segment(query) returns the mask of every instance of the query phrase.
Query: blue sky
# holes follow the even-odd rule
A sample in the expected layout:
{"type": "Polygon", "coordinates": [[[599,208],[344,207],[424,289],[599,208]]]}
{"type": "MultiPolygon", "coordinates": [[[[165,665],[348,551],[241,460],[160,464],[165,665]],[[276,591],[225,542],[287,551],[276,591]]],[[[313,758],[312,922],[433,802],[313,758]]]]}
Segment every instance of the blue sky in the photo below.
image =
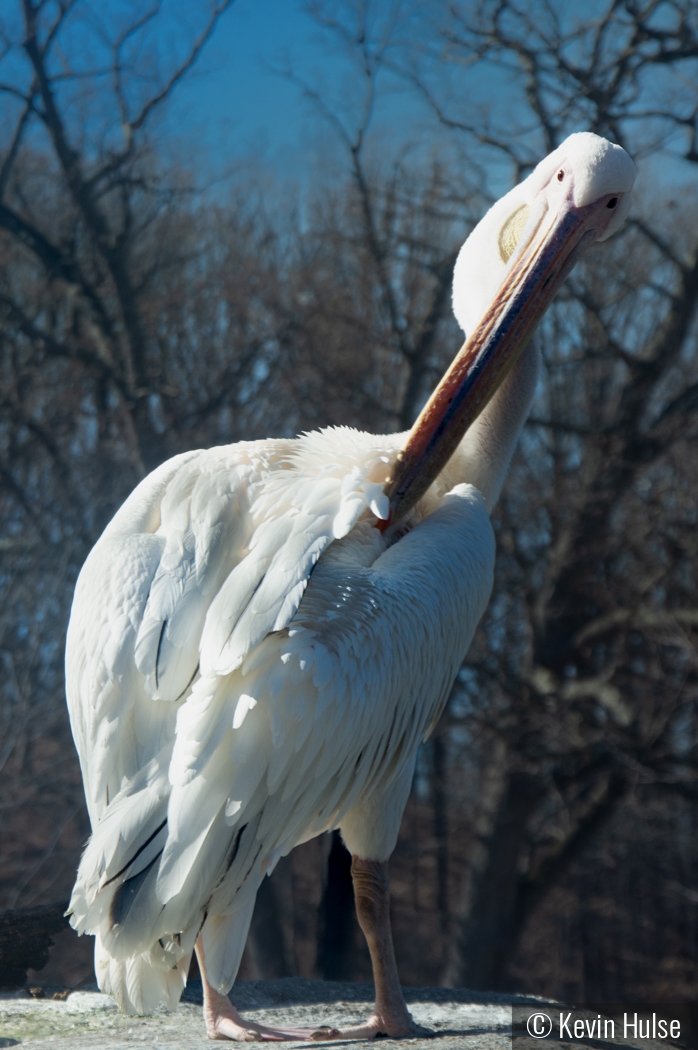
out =
{"type": "MultiPolygon", "coordinates": [[[[236,0],[220,21],[216,33],[197,65],[177,90],[168,124],[189,143],[201,143],[203,153],[215,167],[255,154],[279,173],[301,176],[311,169],[319,151],[333,148],[333,136],[322,135],[320,122],[298,87],[269,68],[289,62],[307,81],[324,84],[329,94],[345,103],[355,87],[355,75],[349,72],[345,61],[305,11],[303,0],[236,0]]],[[[374,123],[382,142],[428,142],[433,135],[443,144],[445,140],[414,93],[408,95],[395,80],[384,95],[374,123]]],[[[465,83],[470,104],[496,107],[509,92],[501,70],[494,77],[481,70],[473,81],[460,69],[457,94],[462,102],[465,83]]],[[[669,173],[665,156],[657,170],[666,178],[669,173]]],[[[680,182],[684,176],[680,163],[673,175],[680,182]]],[[[508,177],[503,170],[501,189],[508,177]]]]}
{"type": "MultiPolygon", "coordinates": [[[[296,179],[329,171],[338,153],[338,137],[303,95],[302,89],[278,72],[283,65],[294,70],[307,83],[320,88],[322,97],[350,123],[361,106],[365,82],[344,48],[307,13],[304,0],[236,0],[224,14],[193,68],[187,72],[164,107],[155,111],[146,131],[174,144],[174,158],[205,177],[256,161],[256,167],[296,179]]],[[[186,55],[205,24],[208,3],[191,0],[165,0],[157,17],[141,21],[144,11],[158,9],[142,0],[84,0],[75,4],[51,50],[52,72],[61,73],[64,62],[74,75],[58,82],[57,92],[76,141],[99,143],[99,149],[122,148],[122,117],[114,91],[112,46],[122,38],[119,67],[126,72],[121,81],[128,119],[136,118],[145,99],[154,97],[186,55]],[[126,30],[139,24],[135,34],[126,30]]],[[[425,106],[394,75],[381,71],[380,101],[372,121],[372,138],[384,157],[407,142],[421,146],[432,143],[437,129],[425,106]]],[[[22,44],[24,28],[19,0],[0,0],[0,25],[14,45],[1,59],[3,79],[27,90],[33,74],[22,44]]],[[[414,34],[424,11],[423,0],[401,0],[399,36],[414,34]]],[[[6,95],[0,115],[0,137],[11,136],[21,108],[19,99],[6,95]]],[[[393,8],[390,0],[369,5],[369,37],[373,44],[393,8]]],[[[50,0],[43,10],[43,34],[56,16],[56,1],[50,0]]],[[[352,5],[339,5],[337,11],[351,22],[352,5]]],[[[43,128],[35,121],[36,142],[42,144],[43,128]]]]}
{"type": "MultiPolygon", "coordinates": [[[[300,176],[314,168],[319,153],[330,156],[339,141],[298,86],[277,72],[281,67],[290,66],[308,83],[322,86],[323,97],[334,101],[336,109],[351,115],[351,101],[360,98],[360,79],[341,48],[307,13],[302,0],[237,0],[221,19],[216,33],[195,67],[177,90],[167,124],[185,139],[200,141],[214,165],[255,155],[283,175],[300,176]]],[[[372,124],[374,140],[379,135],[382,149],[392,145],[427,141],[436,128],[426,107],[394,77],[382,72],[380,99],[372,124]]]]}
{"type": "Polygon", "coordinates": [[[208,149],[224,157],[247,156],[250,152],[260,153],[276,167],[286,170],[300,167],[318,124],[299,88],[272,70],[288,61],[310,80],[333,78],[338,58],[331,54],[312,20],[304,11],[302,0],[237,0],[221,19],[215,35],[195,68],[178,90],[173,110],[173,124],[182,128],[186,135],[201,135],[208,149]]]}
{"type": "MultiPolygon", "coordinates": [[[[176,143],[175,156],[205,177],[256,161],[255,167],[303,181],[304,177],[325,178],[338,152],[336,134],[331,133],[296,85],[274,70],[287,63],[311,84],[322,85],[322,97],[331,100],[334,110],[350,118],[361,97],[362,78],[338,46],[306,13],[304,0],[234,0],[198,61],[179,85],[162,115],[161,131],[176,143]]],[[[372,126],[372,144],[381,159],[408,143],[417,150],[435,145],[452,170],[459,174],[474,156],[482,157],[493,192],[507,190],[512,171],[499,153],[484,154],[461,134],[451,134],[435,121],[416,91],[408,92],[404,82],[382,73],[381,101],[372,126]]],[[[87,0],[76,5],[69,31],[71,63],[93,69],[103,66],[107,73],[95,84],[85,79],[64,86],[71,98],[71,110],[84,125],[103,123],[107,136],[120,137],[119,111],[99,106],[100,92],[109,85],[109,53],[99,42],[107,36],[113,39],[143,11],[143,0],[87,0]],[[111,31],[100,37],[101,20],[111,31]]],[[[506,73],[485,63],[469,67],[432,61],[449,114],[477,121],[479,111],[491,111],[503,135],[508,126],[531,124],[529,115],[517,112],[520,89],[513,90],[506,73]]],[[[200,29],[207,7],[189,0],[166,0],[161,17],[144,30],[142,47],[137,41],[130,56],[139,75],[133,80],[135,100],[142,91],[147,98],[183,55],[200,29]]],[[[403,0],[397,37],[421,42],[424,38],[424,22],[435,9],[424,0],[403,0]]],[[[2,60],[5,79],[22,66],[20,78],[32,75],[20,46],[21,28],[18,0],[1,10],[13,12],[18,47],[2,60]]],[[[665,180],[671,170],[677,182],[686,176],[664,156],[657,167],[665,180]]],[[[390,0],[371,5],[372,17],[380,21],[391,8],[390,0]]],[[[540,147],[535,135],[528,144],[530,160],[538,159],[540,147]]],[[[17,117],[14,112],[0,119],[0,130],[5,132],[17,117]]]]}
{"type": "MultiPolygon", "coordinates": [[[[165,131],[225,159],[247,156],[253,150],[281,167],[302,160],[304,136],[312,123],[299,90],[269,67],[288,61],[308,79],[336,77],[338,62],[304,8],[303,0],[236,0],[220,19],[215,31],[192,68],[179,83],[164,113],[165,131]]],[[[78,121],[113,124],[118,133],[119,114],[113,106],[105,112],[100,106],[99,93],[111,91],[111,53],[107,44],[140,18],[149,5],[143,0],[84,0],[73,8],[59,43],[53,47],[53,68],[57,73],[65,53],[71,69],[81,75],[82,80],[64,82],[60,89],[78,121]]],[[[201,0],[165,0],[160,15],[131,37],[123,56],[138,72],[131,80],[132,114],[138,111],[139,99],[153,94],[167,79],[205,23],[208,5],[201,0]]],[[[0,27],[16,45],[2,57],[2,79],[26,88],[33,75],[22,46],[24,29],[19,0],[0,0],[0,27]]],[[[13,112],[0,115],[1,128],[7,115],[9,129],[17,118],[12,98],[4,97],[5,108],[13,112]]],[[[46,26],[54,20],[54,5],[48,3],[43,20],[46,26]]]]}

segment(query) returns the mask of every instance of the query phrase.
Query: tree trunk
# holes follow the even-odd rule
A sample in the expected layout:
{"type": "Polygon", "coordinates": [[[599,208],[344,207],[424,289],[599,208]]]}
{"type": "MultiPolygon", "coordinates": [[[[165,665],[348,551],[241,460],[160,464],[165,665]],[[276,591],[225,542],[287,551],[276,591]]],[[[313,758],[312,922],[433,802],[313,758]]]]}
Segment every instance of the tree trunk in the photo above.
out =
{"type": "Polygon", "coordinates": [[[437,905],[442,946],[445,951],[450,933],[449,870],[449,846],[448,803],[446,779],[447,775],[447,759],[444,735],[437,730],[433,738],[432,748],[433,760],[433,784],[432,788],[434,837],[436,842],[437,878],[437,905]]]}
{"type": "Polygon", "coordinates": [[[458,931],[455,958],[447,971],[447,981],[450,985],[484,989],[496,989],[502,984],[509,960],[513,933],[517,929],[516,914],[520,878],[519,869],[521,853],[527,838],[527,822],[544,794],[540,778],[526,772],[514,772],[510,776],[498,809],[492,832],[486,844],[486,862],[475,876],[470,905],[458,931]]]}
{"type": "Polygon", "coordinates": [[[318,974],[326,980],[351,980],[353,947],[356,924],[351,866],[351,855],[342,842],[339,830],[332,832],[332,844],[328,860],[327,881],[321,907],[320,939],[317,964],[318,974]]]}
{"type": "Polygon", "coordinates": [[[272,979],[293,976],[293,967],[288,958],[283,931],[281,911],[274,886],[270,878],[264,877],[258,891],[248,939],[248,948],[253,965],[261,979],[272,979]]]}

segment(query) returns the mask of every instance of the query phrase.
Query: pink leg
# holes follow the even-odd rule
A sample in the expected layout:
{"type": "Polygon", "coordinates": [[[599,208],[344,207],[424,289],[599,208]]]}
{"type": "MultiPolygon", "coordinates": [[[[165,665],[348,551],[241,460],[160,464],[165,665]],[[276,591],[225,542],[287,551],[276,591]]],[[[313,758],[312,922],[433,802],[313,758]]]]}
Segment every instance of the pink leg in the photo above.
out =
{"type": "Polygon", "coordinates": [[[434,1033],[415,1023],[407,1007],[399,981],[391,932],[388,863],[366,860],[352,855],[352,875],[358,920],[367,942],[372,962],[376,995],[375,1011],[365,1024],[343,1029],[319,1030],[312,1035],[314,1040],[343,1038],[366,1039],[381,1035],[393,1037],[426,1036],[434,1033]]]}
{"type": "Polygon", "coordinates": [[[233,1005],[227,995],[221,994],[207,980],[203,950],[199,939],[196,946],[196,952],[202,979],[204,999],[203,1010],[207,1036],[212,1040],[275,1041],[307,1040],[313,1036],[316,1029],[271,1028],[245,1020],[233,1005]]]}

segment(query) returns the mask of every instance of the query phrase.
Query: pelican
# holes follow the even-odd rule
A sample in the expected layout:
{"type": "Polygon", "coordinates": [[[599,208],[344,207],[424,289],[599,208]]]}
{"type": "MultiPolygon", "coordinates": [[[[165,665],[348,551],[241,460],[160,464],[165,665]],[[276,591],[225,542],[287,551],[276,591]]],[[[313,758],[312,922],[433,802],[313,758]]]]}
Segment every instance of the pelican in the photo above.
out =
{"type": "Polygon", "coordinates": [[[71,922],[78,932],[96,935],[95,963],[99,986],[131,1014],[176,1007],[195,950],[203,980],[206,1033],[213,1039],[267,1040],[417,1035],[400,988],[390,930],[388,865],[410,789],[417,750],[435,725],[491,593],[495,546],[490,519],[537,384],[538,352],[531,333],[581,252],[618,229],[629,209],[635,167],[623,149],[589,133],[572,135],[488,212],[461,248],[454,274],[453,302],[456,318],[470,336],[409,434],[375,436],[346,428],[186,452],[163,464],[136,487],[91,552],[77,582],[67,641],[67,696],[92,828],[70,902],[71,922]],[[336,827],[351,852],[357,914],[371,954],[376,992],[375,1012],[364,1024],[346,1030],[267,1028],[242,1019],[227,997],[237,975],[259,884],[294,846],[336,827]]]}

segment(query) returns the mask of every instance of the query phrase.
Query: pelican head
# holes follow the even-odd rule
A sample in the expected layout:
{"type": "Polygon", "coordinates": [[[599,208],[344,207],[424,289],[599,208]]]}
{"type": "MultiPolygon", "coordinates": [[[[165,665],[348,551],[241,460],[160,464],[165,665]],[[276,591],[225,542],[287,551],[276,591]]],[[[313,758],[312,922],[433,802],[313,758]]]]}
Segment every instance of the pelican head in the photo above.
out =
{"type": "Polygon", "coordinates": [[[592,133],[576,133],[567,138],[558,148],[541,161],[528,177],[493,205],[462,246],[455,266],[453,285],[453,307],[456,318],[464,332],[471,334],[515,265],[516,258],[535,238],[537,242],[568,209],[574,215],[584,208],[598,204],[588,228],[597,228],[593,240],[603,241],[619,229],[629,212],[636,168],[624,149],[592,133]]]}
{"type": "Polygon", "coordinates": [[[494,205],[469,236],[460,251],[454,273],[453,304],[457,320],[469,336],[414,425],[385,489],[390,501],[390,521],[395,521],[412,507],[442,470],[466,431],[491,398],[523,350],[564,279],[588,246],[614,234],[628,214],[635,175],[634,163],[623,149],[592,133],[579,133],[572,135],[538,165],[530,176],[494,205]]]}

